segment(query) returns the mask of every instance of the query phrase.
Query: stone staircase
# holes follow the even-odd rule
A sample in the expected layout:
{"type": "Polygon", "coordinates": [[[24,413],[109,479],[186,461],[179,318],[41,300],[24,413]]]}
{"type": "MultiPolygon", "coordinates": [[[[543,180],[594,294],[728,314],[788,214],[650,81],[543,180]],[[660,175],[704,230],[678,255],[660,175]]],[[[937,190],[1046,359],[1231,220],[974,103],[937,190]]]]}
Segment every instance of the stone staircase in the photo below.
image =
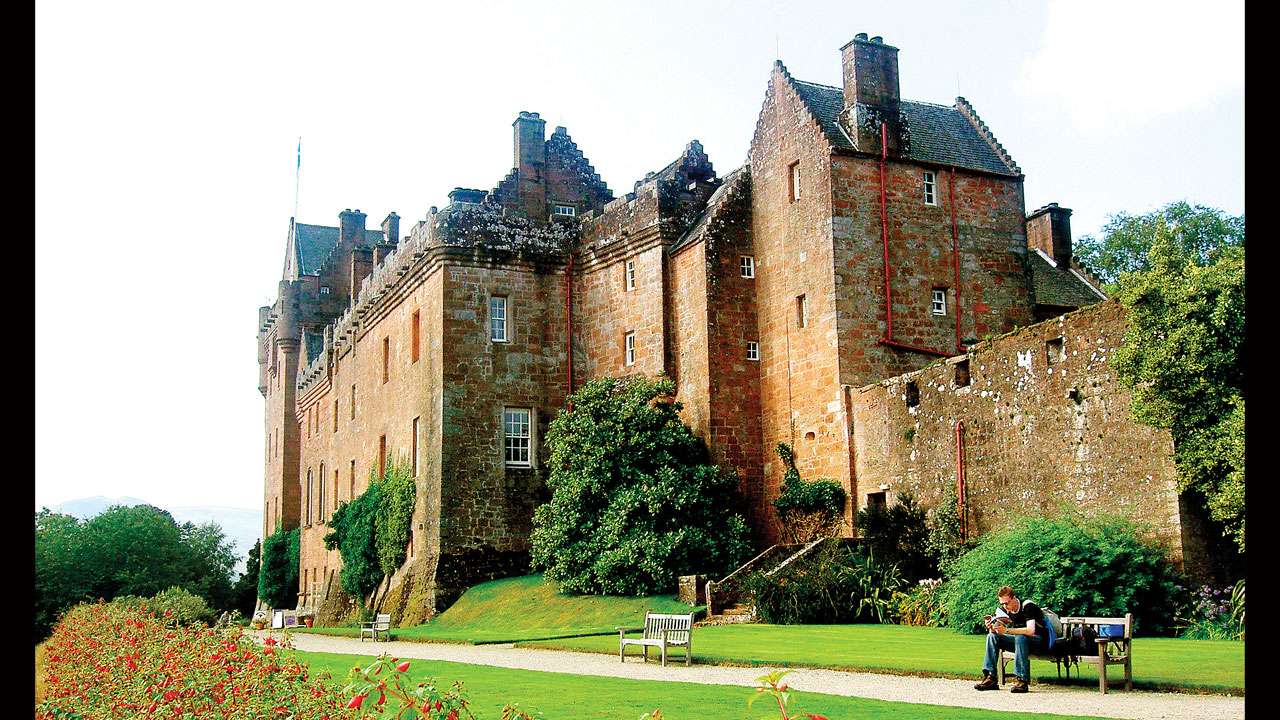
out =
{"type": "Polygon", "coordinates": [[[754,605],[743,595],[741,584],[746,577],[757,572],[772,575],[788,565],[807,555],[822,543],[821,539],[805,544],[778,544],[772,546],[718,582],[714,581],[708,582],[706,587],[707,615],[698,625],[719,625],[756,622],[754,605]]]}

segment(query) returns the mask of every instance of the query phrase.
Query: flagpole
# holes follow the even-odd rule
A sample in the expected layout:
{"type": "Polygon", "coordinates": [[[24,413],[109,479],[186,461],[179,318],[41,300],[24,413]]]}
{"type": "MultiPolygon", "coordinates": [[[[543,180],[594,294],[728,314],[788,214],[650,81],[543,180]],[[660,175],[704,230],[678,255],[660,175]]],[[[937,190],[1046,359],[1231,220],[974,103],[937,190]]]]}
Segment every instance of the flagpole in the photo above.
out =
{"type": "Polygon", "coordinates": [[[298,206],[298,192],[300,181],[301,146],[301,138],[299,135],[297,149],[297,158],[295,170],[295,201],[293,213],[296,222],[298,206]]]}

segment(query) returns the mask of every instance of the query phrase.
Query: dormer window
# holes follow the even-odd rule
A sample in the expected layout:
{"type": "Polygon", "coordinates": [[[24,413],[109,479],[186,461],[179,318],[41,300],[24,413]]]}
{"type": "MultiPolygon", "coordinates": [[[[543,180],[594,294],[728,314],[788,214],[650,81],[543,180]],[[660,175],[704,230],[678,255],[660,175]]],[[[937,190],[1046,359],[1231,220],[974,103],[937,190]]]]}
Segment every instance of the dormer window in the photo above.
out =
{"type": "Polygon", "coordinates": [[[553,210],[553,214],[557,216],[566,216],[571,217],[576,215],[576,207],[568,205],[555,204],[553,210]]]}
{"type": "Polygon", "coordinates": [[[923,171],[924,204],[933,206],[937,206],[936,179],[936,174],[932,171],[923,171]]]}

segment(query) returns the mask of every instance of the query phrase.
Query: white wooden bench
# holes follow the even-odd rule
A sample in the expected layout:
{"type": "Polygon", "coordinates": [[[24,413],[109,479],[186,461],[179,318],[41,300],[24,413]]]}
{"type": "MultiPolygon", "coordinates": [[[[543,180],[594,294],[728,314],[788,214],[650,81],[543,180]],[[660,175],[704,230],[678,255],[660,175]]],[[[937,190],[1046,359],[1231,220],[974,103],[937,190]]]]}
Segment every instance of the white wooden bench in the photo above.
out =
{"type": "Polygon", "coordinates": [[[377,614],[374,621],[362,623],[360,633],[361,642],[367,634],[376,642],[380,635],[385,636],[386,640],[390,641],[390,632],[391,618],[390,614],[377,614]]]}
{"type": "MultiPolygon", "coordinates": [[[[1098,645],[1098,655],[1080,655],[1074,656],[1081,662],[1091,663],[1097,666],[1099,675],[1099,690],[1104,695],[1108,692],[1107,665],[1122,665],[1124,669],[1125,689],[1132,690],[1131,656],[1132,652],[1132,613],[1127,613],[1122,617],[1065,616],[1060,618],[1063,630],[1057,640],[1060,644],[1070,637],[1072,628],[1078,626],[1092,626],[1095,631],[1099,631],[1096,641],[1098,645]],[[1101,626],[1114,626],[1123,626],[1122,635],[1113,637],[1101,635],[1101,626]]],[[[1004,685],[1005,669],[1007,664],[1015,659],[1014,651],[1004,650],[997,668],[997,682],[1004,685]]],[[[1047,654],[1032,654],[1030,659],[1040,659],[1058,662],[1060,658],[1047,654]]]]}
{"type": "Polygon", "coordinates": [[[615,627],[619,632],[619,647],[620,661],[625,662],[625,649],[627,645],[637,645],[642,647],[644,661],[647,662],[647,652],[650,645],[661,649],[661,665],[666,666],[667,647],[685,647],[686,665],[691,665],[691,637],[694,614],[660,614],[646,612],[642,638],[626,638],[626,627],[615,627]]]}

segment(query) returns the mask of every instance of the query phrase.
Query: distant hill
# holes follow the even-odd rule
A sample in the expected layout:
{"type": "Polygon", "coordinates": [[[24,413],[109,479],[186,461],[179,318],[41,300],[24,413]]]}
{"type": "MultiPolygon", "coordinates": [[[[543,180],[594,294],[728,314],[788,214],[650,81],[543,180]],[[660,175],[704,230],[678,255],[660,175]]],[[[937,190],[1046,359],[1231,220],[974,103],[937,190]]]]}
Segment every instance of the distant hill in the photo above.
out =
{"type": "Polygon", "coordinates": [[[236,573],[243,572],[245,560],[249,551],[261,537],[262,513],[255,510],[216,506],[191,506],[165,507],[133,497],[110,498],[102,496],[95,496],[67,501],[51,508],[55,512],[66,514],[82,519],[88,519],[115,505],[132,506],[150,504],[168,511],[179,524],[190,522],[196,525],[215,521],[222,529],[226,537],[234,543],[234,550],[239,559],[236,568],[236,573]]]}

